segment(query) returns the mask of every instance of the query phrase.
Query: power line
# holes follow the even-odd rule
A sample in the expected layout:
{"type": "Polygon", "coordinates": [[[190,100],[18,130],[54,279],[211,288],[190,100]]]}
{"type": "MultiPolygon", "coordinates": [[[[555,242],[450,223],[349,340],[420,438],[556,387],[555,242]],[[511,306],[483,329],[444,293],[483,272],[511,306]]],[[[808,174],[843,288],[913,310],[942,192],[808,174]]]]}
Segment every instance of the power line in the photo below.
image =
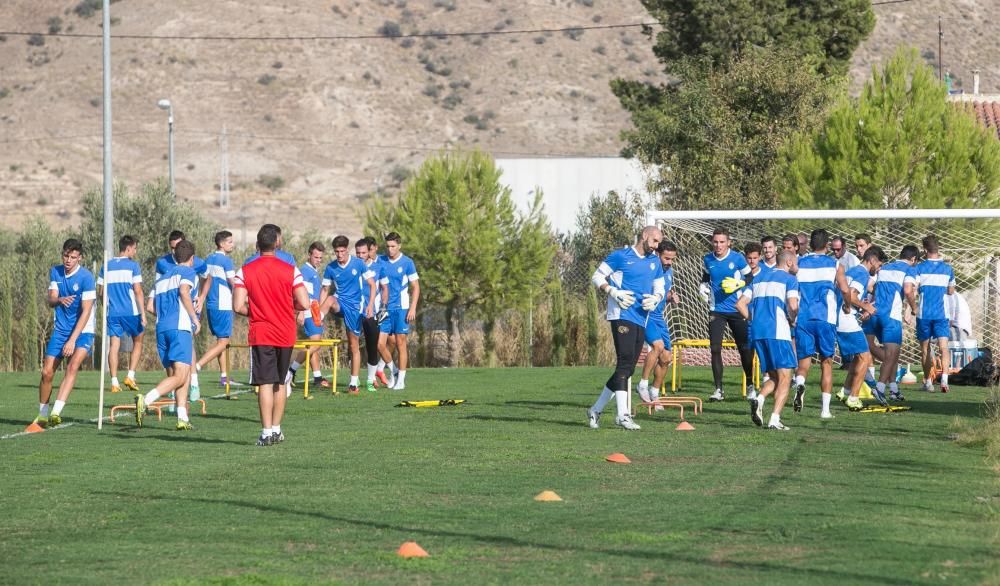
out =
{"type": "Polygon", "coordinates": [[[872,3],[872,6],[876,6],[892,4],[905,3],[913,1],[914,0],[885,0],[881,1],[872,3]]]}
{"type": "MultiPolygon", "coordinates": [[[[307,35],[285,36],[232,36],[210,35],[158,35],[136,34],[112,34],[112,38],[118,40],[173,40],[196,41],[341,41],[364,40],[391,40],[411,38],[433,38],[518,35],[546,33],[553,33],[594,30],[605,30],[660,26],[660,22],[641,22],[643,23],[595,25],[578,25],[556,28],[448,32],[444,31],[402,34],[396,35],[374,34],[352,35],[307,35]]],[[[57,33],[22,31],[0,31],[0,35],[21,36],[37,35],[46,37],[96,39],[102,38],[100,33],[79,33],[61,32],[57,33]]]]}

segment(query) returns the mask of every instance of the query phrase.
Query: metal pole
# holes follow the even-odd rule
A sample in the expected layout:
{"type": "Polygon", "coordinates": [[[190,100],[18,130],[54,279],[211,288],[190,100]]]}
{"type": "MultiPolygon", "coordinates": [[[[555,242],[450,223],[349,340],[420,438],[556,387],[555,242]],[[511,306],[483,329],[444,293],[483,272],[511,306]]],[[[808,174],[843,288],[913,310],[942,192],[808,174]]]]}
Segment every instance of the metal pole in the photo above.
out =
{"type": "Polygon", "coordinates": [[[942,45],[943,36],[942,19],[939,15],[938,28],[938,65],[939,81],[943,81],[943,68],[942,45]]]}
{"type": "MultiPolygon", "coordinates": [[[[104,208],[104,266],[112,253],[114,234],[114,217],[112,171],[112,137],[111,82],[110,35],[111,29],[110,0],[103,0],[103,27],[102,31],[103,41],[103,182],[104,208]]],[[[104,288],[105,308],[102,317],[102,352],[99,401],[98,430],[102,430],[104,398],[104,379],[108,356],[108,345],[106,317],[106,302],[107,288],[106,283],[104,288]]]]}
{"type": "Polygon", "coordinates": [[[168,113],[168,167],[170,190],[172,195],[176,198],[174,164],[174,141],[173,137],[174,117],[171,103],[168,113]]]}

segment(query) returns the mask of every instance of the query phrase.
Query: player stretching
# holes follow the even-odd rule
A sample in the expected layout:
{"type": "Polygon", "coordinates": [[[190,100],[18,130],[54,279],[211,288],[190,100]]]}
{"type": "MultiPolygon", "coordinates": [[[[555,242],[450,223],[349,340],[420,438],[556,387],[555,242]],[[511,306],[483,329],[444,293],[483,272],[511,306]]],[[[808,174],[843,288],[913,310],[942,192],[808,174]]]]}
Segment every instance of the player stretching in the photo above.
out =
{"type": "Polygon", "coordinates": [[[837,337],[838,307],[836,291],[840,291],[842,304],[849,310],[846,305],[851,298],[845,275],[845,269],[834,257],[826,255],[830,237],[825,229],[816,229],[809,236],[809,245],[811,252],[799,258],[797,276],[800,294],[799,316],[795,330],[795,343],[798,365],[794,381],[795,389],[793,408],[796,413],[802,411],[805,388],[805,381],[812,364],[812,355],[818,355],[821,368],[821,379],[820,383],[822,404],[821,419],[833,419],[830,409],[832,394],[832,364],[837,337]]]}
{"type": "Polygon", "coordinates": [[[229,343],[232,333],[233,316],[232,305],[232,286],[235,275],[234,265],[229,255],[234,248],[233,235],[228,231],[221,231],[215,234],[214,241],[218,250],[205,259],[206,275],[198,296],[204,300],[210,330],[216,338],[216,343],[203,354],[195,365],[196,374],[213,359],[217,357],[220,368],[220,386],[226,386],[228,376],[225,350],[229,343]]]}
{"type": "MultiPolygon", "coordinates": [[[[381,283],[382,277],[381,263],[377,257],[377,243],[373,237],[364,237],[356,242],[355,246],[356,256],[364,262],[366,267],[372,274],[375,282],[374,303],[375,316],[369,317],[364,317],[362,323],[362,329],[364,337],[367,369],[366,374],[366,391],[374,392],[378,383],[377,378],[385,385],[387,380],[379,365],[380,357],[378,348],[379,336],[379,315],[385,316],[382,302],[387,296],[387,286],[381,283]]],[[[366,297],[370,295],[370,286],[366,283],[362,296],[366,297]]],[[[391,359],[391,354],[387,353],[387,358],[391,359]]]]}
{"type": "Polygon", "coordinates": [[[724,395],[722,387],[723,368],[722,349],[723,337],[728,325],[740,355],[741,362],[748,386],[747,393],[752,393],[753,350],[748,346],[748,333],[746,320],[738,313],[735,306],[738,298],[738,291],[745,286],[744,279],[750,270],[743,255],[731,249],[731,240],[728,231],[724,229],[715,229],[712,239],[713,250],[703,258],[704,269],[700,291],[708,302],[710,311],[709,332],[712,371],[715,391],[709,398],[710,401],[724,401],[724,395]]]}
{"type": "MultiPolygon", "coordinates": [[[[672,348],[669,329],[664,317],[667,303],[678,304],[680,299],[672,286],[673,282],[672,262],[677,258],[677,246],[671,241],[661,241],[656,249],[663,273],[665,297],[655,309],[649,313],[649,318],[645,327],[645,342],[652,348],[647,354],[643,367],[642,376],[638,386],[638,393],[644,402],[657,401],[667,370],[672,361],[672,348]],[[655,367],[654,388],[648,388],[648,380],[655,367]]],[[[663,406],[657,405],[655,410],[662,410],[663,406]]]]}
{"type": "Polygon", "coordinates": [[[128,371],[124,381],[125,387],[134,392],[139,390],[135,380],[135,371],[139,362],[146,323],[145,313],[141,307],[143,298],[141,271],[139,264],[134,260],[137,252],[137,241],[133,236],[125,235],[119,241],[119,256],[109,260],[107,264],[108,271],[106,276],[102,265],[97,281],[97,297],[102,298],[102,289],[106,282],[108,289],[107,328],[109,339],[109,351],[108,360],[111,377],[111,393],[121,392],[121,386],[117,377],[120,344],[122,336],[129,336],[133,342],[128,371]]]}
{"type": "Polygon", "coordinates": [[[933,380],[930,375],[934,368],[934,355],[932,342],[936,341],[942,358],[941,381],[941,392],[948,393],[948,368],[951,363],[950,352],[947,345],[950,333],[950,323],[945,311],[944,295],[953,295],[955,291],[955,278],[953,268],[941,259],[939,241],[935,235],[929,235],[922,240],[926,260],[918,264],[915,269],[919,300],[916,324],[916,335],[921,347],[924,378],[923,391],[934,392],[933,380]]]}
{"type": "Polygon", "coordinates": [[[883,265],[877,275],[877,281],[875,285],[875,301],[876,313],[872,319],[874,332],[879,341],[883,344],[885,357],[879,372],[879,378],[872,395],[882,404],[886,405],[885,389],[888,383],[890,391],[890,399],[900,401],[904,400],[895,380],[902,339],[902,323],[910,324],[910,315],[903,310],[903,302],[907,303],[914,314],[917,312],[915,297],[915,272],[913,267],[919,254],[917,247],[913,245],[906,245],[902,249],[897,261],[883,265]]]}
{"type": "MultiPolygon", "coordinates": [[[[320,301],[322,284],[322,278],[319,270],[322,263],[325,251],[325,247],[322,242],[316,241],[309,245],[307,261],[299,268],[303,278],[303,283],[310,301],[320,301]]],[[[304,335],[310,340],[321,340],[324,332],[323,324],[316,325],[307,311],[298,312],[297,322],[303,327],[304,335]]],[[[320,367],[319,352],[312,352],[310,359],[312,370],[313,384],[325,388],[329,388],[331,384],[329,380],[323,377],[320,367]]],[[[301,362],[305,357],[305,350],[299,350],[292,360],[285,382],[286,389],[290,389],[293,384],[298,369],[302,366],[301,362]]]]}
{"type": "Polygon", "coordinates": [[[248,343],[251,347],[251,384],[259,386],[258,401],[262,430],[255,445],[268,446],[283,442],[285,437],[280,427],[287,398],[283,387],[296,338],[296,311],[304,311],[311,306],[299,270],[296,266],[276,257],[275,252],[279,238],[277,226],[267,224],[258,231],[256,244],[259,254],[256,260],[244,265],[238,272],[234,280],[234,311],[249,318],[248,343]]]}
{"type": "Polygon", "coordinates": [[[320,303],[322,313],[326,313],[330,307],[334,313],[342,317],[347,334],[351,356],[351,376],[348,388],[350,394],[359,394],[360,350],[359,339],[361,334],[363,317],[374,317],[375,280],[373,272],[369,271],[362,260],[349,254],[349,239],[343,235],[338,235],[332,241],[335,259],[327,265],[323,275],[320,303]],[[368,294],[365,299],[362,295],[363,291],[368,294]],[[335,296],[331,291],[331,285],[335,291],[335,296]]]}
{"type": "Polygon", "coordinates": [[[639,430],[640,426],[634,422],[628,409],[628,397],[627,382],[633,373],[644,342],[645,334],[644,329],[650,312],[655,310],[666,295],[662,265],[655,253],[663,237],[660,229],[654,226],[646,226],[638,236],[634,245],[612,251],[596,270],[591,280],[598,290],[608,293],[607,319],[611,327],[616,357],[616,367],[593,406],[587,410],[589,428],[598,429],[600,414],[613,396],[616,401],[617,411],[616,424],[626,430],[639,430]]]}
{"type": "Polygon", "coordinates": [[[167,370],[168,376],[146,394],[137,393],[135,399],[137,426],[142,427],[146,407],[164,395],[175,391],[177,421],[176,426],[177,431],[192,430],[188,414],[187,391],[193,357],[193,338],[201,329],[192,298],[197,278],[193,268],[195,246],[186,239],[174,242],[173,263],[157,280],[154,286],[154,311],[156,318],[157,347],[162,366],[167,370]]]}
{"type": "Polygon", "coordinates": [[[83,254],[82,242],[75,239],[68,239],[62,244],[62,265],[52,266],[46,304],[55,308],[53,332],[46,347],[39,386],[39,413],[34,422],[43,427],[54,427],[62,422],[61,413],[74,386],[79,369],[84,359],[90,354],[94,343],[96,290],[94,276],[80,264],[83,254]],[[57,365],[64,357],[70,359],[50,415],[48,404],[52,389],[52,383],[57,365]]]}
{"type": "Polygon", "coordinates": [[[757,426],[763,426],[763,409],[767,397],[773,393],[775,398],[774,406],[766,428],[785,431],[789,430],[780,420],[781,412],[787,400],[793,370],[796,364],[795,352],[791,342],[791,324],[795,322],[799,306],[799,288],[795,276],[797,259],[794,252],[783,250],[777,257],[777,265],[773,270],[763,273],[755,279],[750,287],[742,292],[735,308],[744,319],[750,320],[750,333],[761,368],[769,376],[762,383],[757,396],[749,401],[751,418],[757,426]]]}
{"type": "Polygon", "coordinates": [[[401,238],[399,234],[391,232],[385,237],[387,255],[380,257],[382,272],[381,283],[387,286],[388,292],[387,308],[388,314],[385,320],[380,324],[379,353],[390,360],[387,365],[390,369],[391,375],[388,382],[389,387],[394,390],[405,390],[405,374],[408,361],[407,339],[410,325],[415,319],[416,309],[420,293],[419,278],[413,261],[402,253],[400,248],[401,238]],[[389,335],[395,335],[399,359],[398,370],[395,370],[387,347],[389,335]]]}
{"type": "Polygon", "coordinates": [[[837,340],[842,358],[849,368],[844,384],[836,396],[852,411],[860,411],[864,406],[859,397],[861,385],[868,373],[872,358],[865,336],[859,321],[870,319],[875,312],[875,307],[863,301],[867,293],[868,285],[871,279],[888,259],[880,247],[873,246],[868,248],[863,256],[861,264],[846,271],[845,275],[850,292],[848,303],[853,307],[850,314],[838,312],[837,340]],[[862,313],[855,312],[854,307],[860,308],[862,313]]]}

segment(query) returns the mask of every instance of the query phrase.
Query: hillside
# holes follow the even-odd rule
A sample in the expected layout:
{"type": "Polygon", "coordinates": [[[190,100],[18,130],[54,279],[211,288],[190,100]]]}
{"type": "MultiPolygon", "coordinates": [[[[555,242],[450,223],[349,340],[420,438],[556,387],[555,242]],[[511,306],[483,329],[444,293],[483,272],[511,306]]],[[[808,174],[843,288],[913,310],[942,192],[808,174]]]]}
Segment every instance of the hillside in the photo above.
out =
{"type": "MultiPolygon", "coordinates": [[[[372,191],[392,188],[429,153],[448,146],[476,146],[500,156],[615,155],[620,147],[618,132],[628,121],[607,85],[616,76],[662,80],[648,40],[635,28],[564,32],[404,39],[304,40],[115,40],[113,44],[114,173],[133,186],[166,174],[166,114],[156,108],[157,99],[171,98],[175,112],[176,181],[179,198],[203,203],[219,222],[237,232],[270,219],[291,228],[358,233],[359,215],[372,191]],[[222,128],[227,130],[232,203],[227,210],[217,207],[222,128]]],[[[82,190],[101,184],[101,40],[50,36],[40,39],[9,35],[0,44],[0,219],[8,228],[20,225],[29,214],[41,214],[62,225],[76,223],[73,201],[82,190]]],[[[122,0],[112,5],[116,34],[216,36],[372,35],[381,29],[405,34],[468,31],[507,31],[635,23],[649,19],[638,0],[539,0],[516,2],[481,0],[331,0],[321,3],[292,0],[282,3],[122,0]]],[[[960,0],[940,9],[946,11],[946,65],[969,87],[973,64],[983,68],[983,91],[1000,91],[1000,71],[980,39],[996,38],[998,25],[985,19],[985,1],[960,0]]],[[[937,51],[936,9],[915,1],[876,8],[879,19],[876,30],[855,57],[854,78],[859,80],[903,39],[937,51]]],[[[0,30],[99,33],[100,12],[87,16],[80,0],[6,0],[0,30]]]]}

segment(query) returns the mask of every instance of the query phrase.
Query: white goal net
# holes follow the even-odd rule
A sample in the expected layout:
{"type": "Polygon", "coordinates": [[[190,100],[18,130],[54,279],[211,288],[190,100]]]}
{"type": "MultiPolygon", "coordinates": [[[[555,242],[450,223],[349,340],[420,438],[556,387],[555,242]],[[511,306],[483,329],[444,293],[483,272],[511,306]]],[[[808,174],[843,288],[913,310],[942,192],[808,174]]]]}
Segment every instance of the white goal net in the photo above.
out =
{"type": "MultiPolygon", "coordinates": [[[[971,314],[972,330],[968,338],[977,342],[979,347],[997,349],[1000,342],[1000,299],[997,294],[1000,277],[1000,210],[877,210],[855,211],[841,210],[795,211],[779,210],[752,211],[654,211],[647,214],[648,222],[662,227],[664,238],[676,242],[680,254],[674,264],[674,285],[681,296],[682,303],[668,310],[667,317],[673,341],[704,339],[708,338],[708,308],[697,293],[702,275],[702,258],[709,252],[712,233],[717,228],[727,229],[733,240],[733,249],[742,253],[747,243],[759,243],[765,235],[774,236],[780,252],[782,237],[823,227],[833,236],[841,236],[850,252],[855,253],[855,235],[865,233],[892,259],[896,258],[904,245],[912,244],[920,248],[923,236],[934,233],[940,241],[942,255],[954,268],[958,293],[966,300],[971,314]]],[[[919,370],[920,354],[912,323],[905,327],[901,364],[911,363],[919,370]]],[[[685,349],[685,364],[708,364],[708,349],[685,349]]],[[[727,362],[738,363],[738,357],[732,352],[726,354],[727,362]]]]}

